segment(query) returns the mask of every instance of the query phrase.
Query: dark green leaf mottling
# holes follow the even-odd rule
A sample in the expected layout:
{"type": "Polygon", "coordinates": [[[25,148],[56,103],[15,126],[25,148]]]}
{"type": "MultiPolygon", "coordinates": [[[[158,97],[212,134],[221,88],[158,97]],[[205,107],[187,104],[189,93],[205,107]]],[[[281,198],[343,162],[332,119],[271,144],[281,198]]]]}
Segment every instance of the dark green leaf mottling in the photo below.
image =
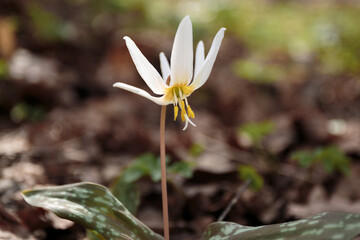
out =
{"type": "Polygon", "coordinates": [[[28,203],[34,206],[41,207],[52,211],[60,217],[68,219],[77,223],[88,229],[95,231],[106,239],[132,240],[160,240],[164,238],[155,233],[137,219],[112,195],[108,189],[103,186],[91,183],[78,183],[55,187],[50,187],[32,190],[23,191],[23,196],[28,203]]]}
{"type": "Polygon", "coordinates": [[[201,240],[281,240],[351,240],[360,233],[360,214],[350,213],[322,213],[306,219],[279,224],[255,227],[249,227],[229,222],[217,222],[209,225],[202,236],[201,240]]]}

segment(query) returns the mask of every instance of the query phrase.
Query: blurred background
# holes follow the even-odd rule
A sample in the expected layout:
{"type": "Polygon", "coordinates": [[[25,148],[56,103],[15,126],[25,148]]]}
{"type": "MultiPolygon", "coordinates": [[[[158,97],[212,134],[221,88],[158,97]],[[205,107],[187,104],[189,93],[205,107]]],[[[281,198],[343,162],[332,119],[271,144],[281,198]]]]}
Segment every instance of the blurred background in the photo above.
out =
{"type": "Polygon", "coordinates": [[[141,97],[112,87],[115,82],[124,82],[150,91],[137,72],[122,38],[129,35],[153,65],[159,70],[159,54],[162,50],[170,58],[173,38],[179,23],[186,14],[191,16],[194,32],[194,44],[203,39],[207,52],[216,33],[222,26],[228,28],[208,82],[188,99],[197,117],[193,120],[197,125],[182,132],[183,122],[173,122],[172,107],[168,107],[166,140],[169,163],[169,201],[172,239],[199,239],[205,227],[217,219],[244,182],[251,179],[251,185],[245,192],[225,220],[253,226],[276,223],[307,217],[323,211],[347,211],[360,213],[360,58],[360,3],[354,0],[296,0],[199,0],[170,1],[162,0],[0,0],[0,239],[86,239],[85,230],[50,213],[27,205],[19,194],[21,190],[37,186],[58,185],[82,181],[91,181],[109,186],[117,197],[142,221],[157,232],[162,232],[161,198],[158,163],[160,107],[141,97]]]}

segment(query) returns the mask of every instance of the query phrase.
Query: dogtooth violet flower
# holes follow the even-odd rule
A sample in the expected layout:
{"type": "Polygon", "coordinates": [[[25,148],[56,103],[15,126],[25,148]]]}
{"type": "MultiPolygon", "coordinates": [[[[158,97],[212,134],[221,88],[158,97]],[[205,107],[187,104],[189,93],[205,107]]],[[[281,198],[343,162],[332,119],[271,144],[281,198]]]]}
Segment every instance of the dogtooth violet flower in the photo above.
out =
{"type": "Polygon", "coordinates": [[[205,51],[203,41],[199,42],[196,48],[194,70],[193,67],[193,47],[192,24],[189,16],[185,16],[181,21],[177,30],[174,41],[171,54],[170,65],[164,53],[160,52],[160,65],[162,77],[141,52],[133,41],[129,37],[125,36],[126,45],[138,72],[149,88],[156,94],[163,96],[158,97],[154,97],[147,92],[139,88],[120,82],[115,83],[113,86],[129,91],[144,97],[160,105],[164,105],[173,104],[174,108],[174,121],[178,118],[179,109],[182,121],[185,122],[184,131],[189,124],[196,126],[190,119],[196,117],[188,102],[188,98],[192,93],[203,85],[207,80],[210,74],[224,36],[225,28],[221,28],[216,35],[212,43],[209,52],[205,58],[205,51]]]}

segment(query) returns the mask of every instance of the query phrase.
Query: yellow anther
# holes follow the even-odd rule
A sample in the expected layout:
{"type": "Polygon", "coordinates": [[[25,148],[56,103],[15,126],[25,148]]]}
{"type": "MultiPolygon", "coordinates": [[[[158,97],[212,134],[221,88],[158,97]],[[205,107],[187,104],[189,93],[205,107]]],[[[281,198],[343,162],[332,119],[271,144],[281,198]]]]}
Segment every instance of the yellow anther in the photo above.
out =
{"type": "Polygon", "coordinates": [[[174,106],[174,121],[176,121],[178,114],[179,107],[178,106],[174,106]]]}
{"type": "Polygon", "coordinates": [[[180,103],[180,106],[182,110],[185,110],[185,104],[183,99],[180,103]]]}
{"type": "Polygon", "coordinates": [[[188,115],[190,118],[195,118],[195,115],[193,111],[192,110],[189,105],[187,105],[187,109],[188,115]]]}
{"type": "Polygon", "coordinates": [[[186,111],[185,110],[181,110],[181,117],[182,121],[186,121],[185,120],[186,111]]]}

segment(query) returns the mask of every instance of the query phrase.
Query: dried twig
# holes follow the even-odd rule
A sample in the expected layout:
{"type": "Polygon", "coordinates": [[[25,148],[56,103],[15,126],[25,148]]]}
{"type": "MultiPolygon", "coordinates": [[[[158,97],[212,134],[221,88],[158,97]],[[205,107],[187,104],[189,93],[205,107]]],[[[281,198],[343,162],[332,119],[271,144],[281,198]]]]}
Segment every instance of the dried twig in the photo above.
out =
{"type": "Polygon", "coordinates": [[[226,216],[239,199],[244,191],[247,189],[250,184],[251,184],[252,180],[247,180],[240,188],[237,192],[236,194],[226,208],[223,212],[218,219],[218,221],[223,221],[226,216]]]}

